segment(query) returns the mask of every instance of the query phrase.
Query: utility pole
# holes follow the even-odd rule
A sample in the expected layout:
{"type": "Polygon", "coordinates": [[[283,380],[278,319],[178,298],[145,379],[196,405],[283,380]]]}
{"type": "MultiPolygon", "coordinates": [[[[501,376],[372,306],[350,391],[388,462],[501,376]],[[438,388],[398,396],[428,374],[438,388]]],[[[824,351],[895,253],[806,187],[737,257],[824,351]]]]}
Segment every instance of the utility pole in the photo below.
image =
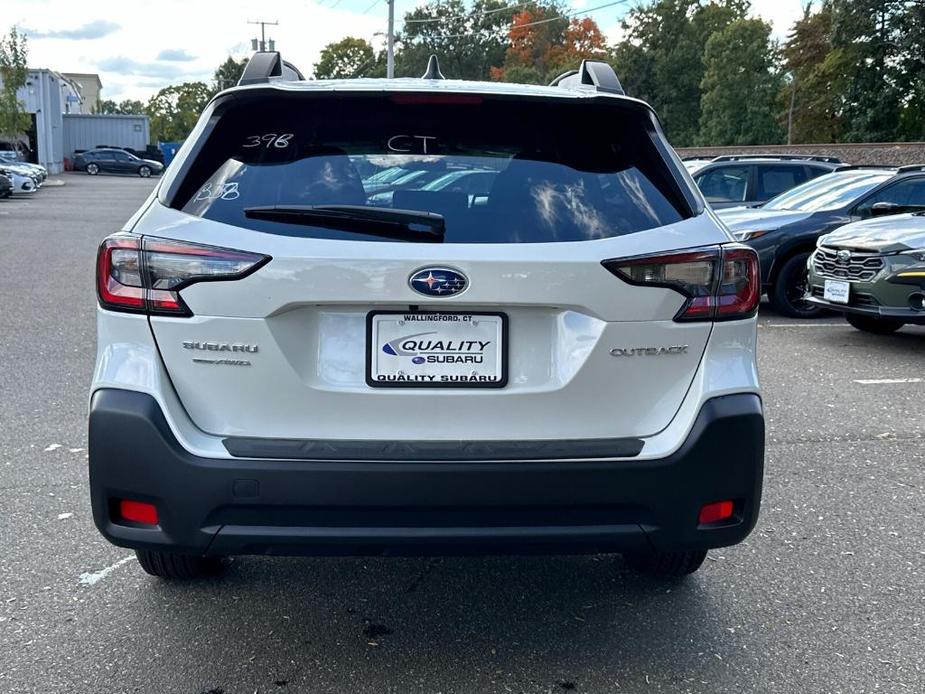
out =
{"type": "Polygon", "coordinates": [[[795,74],[791,74],[791,88],[790,103],[788,113],[787,136],[787,144],[792,145],[793,127],[793,119],[795,103],[796,85],[796,78],[795,74]]]}
{"type": "Polygon", "coordinates": [[[388,23],[387,46],[387,78],[392,79],[394,76],[394,8],[395,0],[387,0],[388,4],[388,23]]]}
{"type": "MultiPolygon", "coordinates": [[[[261,29],[261,37],[259,41],[256,39],[252,39],[252,46],[253,50],[258,50],[262,52],[267,51],[267,42],[265,34],[265,26],[278,26],[279,22],[275,21],[271,22],[259,20],[248,20],[247,23],[254,25],[260,25],[261,29]]],[[[269,41],[269,49],[272,51],[275,47],[275,41],[271,38],[269,41]]]]}

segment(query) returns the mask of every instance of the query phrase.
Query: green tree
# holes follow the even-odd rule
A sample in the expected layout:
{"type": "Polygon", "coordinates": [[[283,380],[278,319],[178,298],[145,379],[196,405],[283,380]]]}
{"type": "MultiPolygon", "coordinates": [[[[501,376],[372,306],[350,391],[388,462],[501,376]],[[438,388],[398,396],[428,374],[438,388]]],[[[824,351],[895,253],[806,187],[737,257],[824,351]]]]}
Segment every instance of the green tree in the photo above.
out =
{"type": "Polygon", "coordinates": [[[377,58],[374,48],[369,42],[361,38],[347,37],[339,41],[327,44],[321,51],[319,62],[314,65],[314,79],[339,79],[371,76],[377,67],[377,58]]]}
{"type": "Polygon", "coordinates": [[[788,73],[788,81],[781,94],[782,110],[792,117],[791,143],[828,143],[836,141],[842,129],[839,108],[841,88],[840,61],[832,52],[832,0],[825,0],[815,13],[810,5],[806,6],[803,17],[795,23],[782,48],[785,69],[788,73]]]}
{"type": "Polygon", "coordinates": [[[249,60],[245,57],[239,61],[230,56],[214,71],[213,82],[212,87],[216,93],[225,89],[236,86],[249,60]]]}
{"type": "Polygon", "coordinates": [[[898,139],[921,141],[925,138],[925,3],[913,3],[903,18],[902,38],[902,47],[905,57],[899,69],[898,77],[901,91],[904,95],[901,109],[898,139]]]}
{"type": "Polygon", "coordinates": [[[828,57],[829,67],[843,78],[840,111],[844,126],[843,141],[890,141],[899,135],[900,117],[904,95],[904,69],[910,58],[904,50],[904,20],[914,3],[907,0],[832,0],[833,16],[832,44],[834,55],[828,57]]]}
{"type": "Polygon", "coordinates": [[[700,128],[701,86],[704,75],[704,52],[708,39],[734,21],[746,17],[749,7],[749,0],[658,0],[652,4],[638,7],[630,11],[622,23],[626,38],[612,52],[617,72],[630,95],[647,100],[658,111],[669,137],[676,146],[693,145],[700,128]]]}
{"type": "Polygon", "coordinates": [[[776,67],[775,49],[770,40],[771,26],[759,19],[739,19],[729,24],[722,30],[712,35],[706,44],[704,56],[705,72],[701,87],[703,92],[701,109],[699,143],[705,145],[737,145],[774,144],[780,142],[783,134],[776,117],[776,104],[781,85],[781,77],[776,67]]]}
{"type": "Polygon", "coordinates": [[[136,100],[124,100],[118,103],[113,100],[101,100],[98,105],[94,110],[95,113],[107,115],[134,115],[146,113],[146,107],[143,102],[136,100]]]}
{"type": "Polygon", "coordinates": [[[202,111],[213,95],[212,91],[204,82],[190,82],[163,88],[149,100],[144,110],[150,119],[151,140],[161,142],[179,141],[186,138],[195,125],[202,111]]]}
{"type": "Polygon", "coordinates": [[[17,90],[26,84],[28,73],[27,64],[28,52],[26,38],[18,33],[14,26],[7,35],[0,38],[0,89],[0,135],[13,139],[28,130],[31,124],[31,119],[25,111],[24,105],[17,97],[17,90]]]}
{"type": "Polygon", "coordinates": [[[519,6],[505,0],[476,0],[469,9],[462,0],[446,0],[448,1],[423,5],[405,15],[404,26],[396,53],[396,75],[417,77],[424,73],[430,54],[437,54],[443,72],[448,78],[482,80],[490,78],[491,68],[502,65],[508,45],[507,36],[512,17],[519,6]]]}

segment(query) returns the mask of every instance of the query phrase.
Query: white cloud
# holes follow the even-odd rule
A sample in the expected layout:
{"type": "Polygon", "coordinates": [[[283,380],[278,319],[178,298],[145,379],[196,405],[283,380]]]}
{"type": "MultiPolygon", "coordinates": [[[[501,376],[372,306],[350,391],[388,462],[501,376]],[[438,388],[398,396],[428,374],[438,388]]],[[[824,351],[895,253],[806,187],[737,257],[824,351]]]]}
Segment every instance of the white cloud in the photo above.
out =
{"type": "MultiPolygon", "coordinates": [[[[62,72],[99,72],[103,83],[102,98],[147,99],[161,87],[183,80],[210,80],[216,67],[230,55],[241,57],[250,54],[250,39],[258,34],[260,28],[246,23],[256,18],[255,6],[263,19],[279,21],[279,25],[266,28],[285,58],[309,74],[323,46],[349,35],[365,38],[380,47],[386,27],[387,3],[381,2],[371,8],[368,0],[342,0],[335,5],[334,0],[274,0],[264,8],[247,0],[157,0],[155,12],[139,12],[144,5],[138,0],[3,0],[5,23],[29,28],[30,67],[53,69],[62,72]]],[[[753,0],[753,13],[773,23],[775,37],[782,39],[802,12],[803,0],[753,0]]],[[[590,13],[611,41],[621,38],[619,21],[629,4],[590,13]]],[[[604,0],[572,0],[571,5],[576,10],[595,7],[604,0]]],[[[399,7],[399,17],[418,2],[399,7]]]]}
{"type": "Polygon", "coordinates": [[[184,80],[211,80],[212,73],[230,55],[240,58],[250,54],[250,39],[259,34],[259,27],[246,24],[255,17],[255,6],[261,11],[261,18],[279,21],[279,26],[267,26],[267,38],[272,37],[283,56],[309,74],[324,45],[350,35],[380,43],[375,34],[386,30],[387,5],[384,1],[363,15],[369,3],[344,0],[335,9],[309,0],[275,0],[264,8],[246,0],[158,0],[155,12],[139,12],[143,4],[138,0],[2,0],[5,22],[26,28],[29,39],[29,66],[65,72],[99,72],[103,85],[102,98],[147,99],[161,87],[184,80]],[[179,61],[177,55],[193,59],[179,61]]]}

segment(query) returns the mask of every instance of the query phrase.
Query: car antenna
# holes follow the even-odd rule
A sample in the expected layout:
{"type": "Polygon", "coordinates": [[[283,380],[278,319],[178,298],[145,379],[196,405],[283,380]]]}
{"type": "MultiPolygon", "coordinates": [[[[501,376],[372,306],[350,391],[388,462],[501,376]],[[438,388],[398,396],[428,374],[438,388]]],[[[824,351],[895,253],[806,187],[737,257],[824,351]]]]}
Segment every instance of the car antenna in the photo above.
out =
{"type": "Polygon", "coordinates": [[[431,54],[429,58],[426,70],[421,79],[436,80],[442,80],[446,79],[440,70],[437,54],[431,54]]]}

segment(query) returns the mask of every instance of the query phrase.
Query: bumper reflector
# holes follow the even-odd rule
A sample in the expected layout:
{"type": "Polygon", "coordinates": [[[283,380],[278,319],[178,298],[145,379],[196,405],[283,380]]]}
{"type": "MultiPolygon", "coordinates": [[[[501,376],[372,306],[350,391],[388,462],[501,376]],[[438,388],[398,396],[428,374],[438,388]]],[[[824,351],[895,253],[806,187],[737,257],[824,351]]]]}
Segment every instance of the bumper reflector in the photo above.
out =
{"type": "Polygon", "coordinates": [[[707,504],[702,507],[699,514],[699,524],[703,525],[710,524],[729,519],[733,516],[734,508],[734,504],[731,499],[707,504]]]}
{"type": "Polygon", "coordinates": [[[123,499],[119,501],[119,515],[121,519],[147,525],[157,525],[159,520],[157,509],[153,504],[123,499]]]}

